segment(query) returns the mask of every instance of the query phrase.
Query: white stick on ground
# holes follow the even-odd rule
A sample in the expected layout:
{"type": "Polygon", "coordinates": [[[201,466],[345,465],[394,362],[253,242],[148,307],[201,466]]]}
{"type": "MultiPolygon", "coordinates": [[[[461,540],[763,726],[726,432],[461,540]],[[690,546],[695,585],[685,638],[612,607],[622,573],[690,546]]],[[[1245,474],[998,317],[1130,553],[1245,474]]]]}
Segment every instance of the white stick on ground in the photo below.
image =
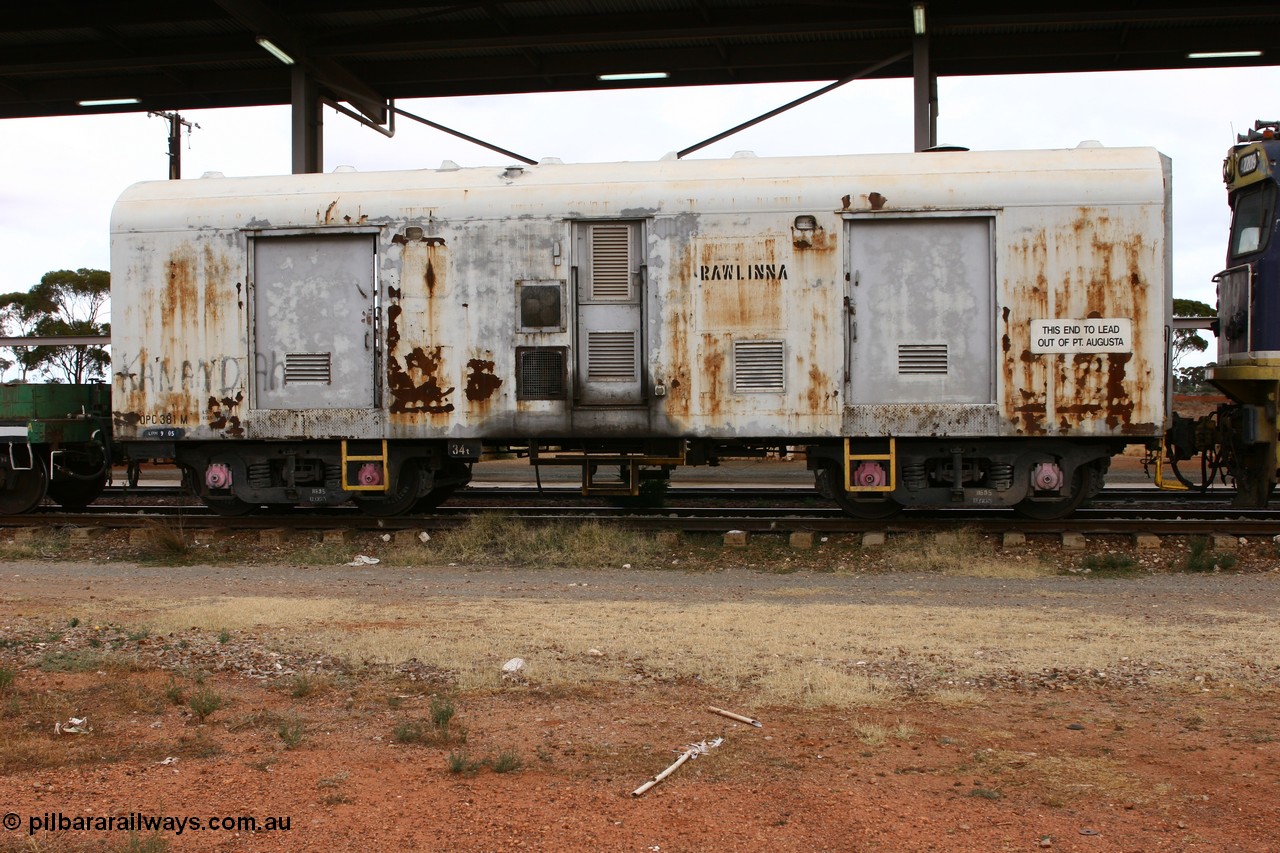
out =
{"type": "Polygon", "coordinates": [[[675,771],[683,764],[697,753],[697,747],[690,747],[681,754],[674,763],[632,792],[632,796],[639,797],[645,793],[675,771]]]}
{"type": "Polygon", "coordinates": [[[716,738],[712,740],[689,745],[674,763],[632,792],[632,796],[639,797],[666,778],[691,758],[695,758],[718,746],[723,742],[723,738],[716,738]]]}
{"type": "Polygon", "coordinates": [[[712,706],[708,706],[707,710],[711,712],[733,720],[745,723],[758,728],[762,728],[762,723],[758,720],[719,708],[712,706]]]}

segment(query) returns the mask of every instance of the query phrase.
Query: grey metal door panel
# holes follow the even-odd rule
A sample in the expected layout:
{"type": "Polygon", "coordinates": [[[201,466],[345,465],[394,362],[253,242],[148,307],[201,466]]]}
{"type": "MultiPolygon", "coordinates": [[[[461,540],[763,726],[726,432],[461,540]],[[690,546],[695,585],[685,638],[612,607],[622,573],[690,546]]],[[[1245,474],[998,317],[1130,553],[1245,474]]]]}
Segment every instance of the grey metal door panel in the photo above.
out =
{"type": "Polygon", "coordinates": [[[640,227],[638,223],[620,222],[582,223],[576,228],[575,245],[578,288],[576,296],[577,378],[577,402],[586,405],[635,405],[643,402],[643,384],[641,372],[643,341],[640,245],[640,227]]]}
{"type": "Polygon", "coordinates": [[[1248,358],[1253,348],[1252,339],[1253,308],[1252,267],[1246,264],[1227,269],[1215,275],[1213,279],[1217,286],[1220,317],[1224,318],[1221,331],[1217,338],[1218,346],[1218,362],[1225,365],[1248,358]]]}
{"type": "Polygon", "coordinates": [[[253,405],[258,409],[372,408],[375,404],[376,337],[374,324],[376,297],[373,235],[346,235],[259,237],[253,240],[253,286],[255,379],[253,405]]]}
{"type": "Polygon", "coordinates": [[[949,217],[848,222],[847,236],[849,281],[848,348],[849,401],[853,404],[914,403],[989,403],[993,401],[993,357],[994,290],[992,268],[992,220],[988,217],[949,217]]]}

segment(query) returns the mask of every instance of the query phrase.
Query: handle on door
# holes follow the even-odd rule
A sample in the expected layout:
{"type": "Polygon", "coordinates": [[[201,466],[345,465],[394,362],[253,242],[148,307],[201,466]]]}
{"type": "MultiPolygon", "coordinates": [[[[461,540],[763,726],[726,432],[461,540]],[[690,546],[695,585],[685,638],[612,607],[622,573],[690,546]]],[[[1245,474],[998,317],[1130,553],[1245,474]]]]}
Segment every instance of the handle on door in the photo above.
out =
{"type": "MultiPolygon", "coordinates": [[[[846,296],[843,301],[847,316],[850,318],[856,317],[856,307],[852,300],[846,296]]],[[[856,320],[850,319],[850,332],[851,340],[857,341],[857,324],[856,320]]]]}

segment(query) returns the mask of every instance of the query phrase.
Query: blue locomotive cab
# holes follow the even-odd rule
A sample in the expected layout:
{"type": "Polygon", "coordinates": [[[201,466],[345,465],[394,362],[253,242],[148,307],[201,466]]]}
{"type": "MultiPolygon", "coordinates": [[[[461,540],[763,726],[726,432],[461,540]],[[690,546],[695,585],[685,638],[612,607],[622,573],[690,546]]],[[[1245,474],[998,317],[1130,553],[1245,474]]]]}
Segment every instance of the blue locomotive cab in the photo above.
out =
{"type": "Polygon", "coordinates": [[[1229,151],[1222,170],[1233,215],[1226,269],[1215,277],[1218,295],[1218,353],[1216,363],[1207,370],[1206,377],[1236,403],[1219,413],[1219,439],[1225,464],[1236,482],[1238,506],[1265,506],[1280,469],[1277,438],[1277,402],[1280,398],[1280,246],[1278,206],[1277,161],[1280,157],[1280,121],[1257,121],[1253,130],[1239,136],[1238,143],[1229,151]]]}
{"type": "Polygon", "coordinates": [[[1243,136],[1244,141],[1230,152],[1224,163],[1224,176],[1228,189],[1228,200],[1233,213],[1228,256],[1228,268],[1218,275],[1222,345],[1218,363],[1227,364],[1262,358],[1280,358],[1280,242],[1275,235],[1277,228],[1277,175],[1275,166],[1280,144],[1274,124],[1258,122],[1262,127],[1243,136]]]}

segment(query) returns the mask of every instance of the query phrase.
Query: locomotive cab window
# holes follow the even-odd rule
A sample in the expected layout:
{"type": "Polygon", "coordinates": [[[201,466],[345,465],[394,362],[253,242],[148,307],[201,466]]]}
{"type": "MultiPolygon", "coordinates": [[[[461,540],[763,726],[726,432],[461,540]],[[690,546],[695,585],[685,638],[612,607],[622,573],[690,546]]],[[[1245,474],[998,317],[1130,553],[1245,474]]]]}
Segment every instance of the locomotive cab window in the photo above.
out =
{"type": "Polygon", "coordinates": [[[1231,235],[1231,255],[1233,260],[1240,256],[1260,251],[1266,247],[1274,218],[1276,187],[1271,184],[1265,184],[1237,195],[1233,205],[1234,211],[1231,235]]]}

